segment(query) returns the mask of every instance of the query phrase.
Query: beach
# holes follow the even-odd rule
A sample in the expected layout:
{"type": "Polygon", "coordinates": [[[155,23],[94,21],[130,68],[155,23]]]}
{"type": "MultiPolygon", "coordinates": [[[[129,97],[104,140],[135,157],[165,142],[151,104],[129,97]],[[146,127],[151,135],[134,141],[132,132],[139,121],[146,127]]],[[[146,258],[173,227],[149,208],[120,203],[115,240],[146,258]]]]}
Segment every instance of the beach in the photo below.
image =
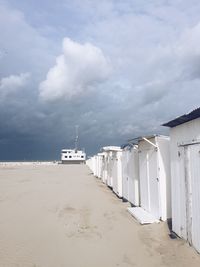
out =
{"type": "Polygon", "coordinates": [[[86,165],[66,165],[50,163],[46,164],[33,163],[29,164],[9,163],[0,165],[0,267],[112,267],[116,266],[125,267],[135,266],[142,267],[152,267],[169,266],[173,267],[200,266],[200,255],[182,239],[170,239],[167,223],[154,224],[141,226],[127,211],[129,203],[123,202],[104,184],[98,179],[93,176],[86,165]]]}

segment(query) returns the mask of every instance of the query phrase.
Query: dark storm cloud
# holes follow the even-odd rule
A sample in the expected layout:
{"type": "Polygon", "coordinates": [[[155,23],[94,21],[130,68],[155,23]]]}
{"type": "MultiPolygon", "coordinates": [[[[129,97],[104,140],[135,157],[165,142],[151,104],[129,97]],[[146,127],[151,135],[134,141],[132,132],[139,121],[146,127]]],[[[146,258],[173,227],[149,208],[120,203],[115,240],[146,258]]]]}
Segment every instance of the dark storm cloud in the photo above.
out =
{"type": "Polygon", "coordinates": [[[72,147],[75,127],[78,123],[80,130],[80,147],[85,147],[89,154],[95,152],[100,146],[123,143],[127,139],[135,136],[160,132],[166,133],[160,124],[199,105],[200,101],[200,75],[199,71],[200,61],[200,22],[199,18],[200,6],[199,1],[174,1],[149,1],[145,0],[123,1],[106,0],[100,1],[77,0],[71,1],[66,0],[54,1],[22,1],[10,0],[0,2],[0,30],[1,34],[0,51],[0,159],[50,159],[59,158],[59,152],[62,147],[72,147]]]}

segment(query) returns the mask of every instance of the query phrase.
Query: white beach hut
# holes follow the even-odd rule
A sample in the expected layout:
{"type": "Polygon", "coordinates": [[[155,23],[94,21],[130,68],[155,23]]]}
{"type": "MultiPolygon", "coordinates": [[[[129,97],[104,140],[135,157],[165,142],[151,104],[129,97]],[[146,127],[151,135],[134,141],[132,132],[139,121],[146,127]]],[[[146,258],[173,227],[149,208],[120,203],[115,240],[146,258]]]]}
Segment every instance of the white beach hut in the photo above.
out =
{"type": "Polygon", "coordinates": [[[91,157],[92,158],[87,159],[86,163],[87,165],[94,175],[95,176],[102,179],[103,178],[104,164],[104,160],[105,154],[103,153],[98,153],[98,154],[91,157]]]}
{"type": "Polygon", "coordinates": [[[93,159],[93,173],[95,177],[97,177],[98,167],[98,159],[97,155],[94,155],[92,159],[93,159]]]}
{"type": "Polygon", "coordinates": [[[89,167],[90,167],[92,173],[94,174],[94,157],[93,155],[90,159],[89,167]]]}
{"type": "Polygon", "coordinates": [[[98,154],[96,155],[95,156],[95,177],[99,178],[99,158],[98,154]]]}
{"type": "Polygon", "coordinates": [[[97,156],[97,177],[101,179],[103,178],[103,167],[104,153],[98,153],[97,156]]]}
{"type": "Polygon", "coordinates": [[[91,171],[92,171],[92,158],[88,158],[86,161],[86,165],[88,166],[91,171]]]}
{"type": "Polygon", "coordinates": [[[104,155],[102,162],[102,182],[106,184],[107,184],[108,172],[108,156],[109,156],[107,152],[105,150],[104,155]]]}
{"type": "Polygon", "coordinates": [[[171,202],[170,171],[169,144],[169,137],[157,135],[152,136],[139,138],[138,141],[139,165],[140,194],[140,200],[141,208],[130,208],[129,211],[142,223],[148,223],[157,222],[160,220],[164,221],[171,217],[171,202]]]}
{"type": "Polygon", "coordinates": [[[171,158],[172,194],[172,229],[178,236],[183,238],[196,248],[197,251],[200,252],[200,108],[197,109],[162,125],[170,127],[170,136],[171,142],[170,146],[171,158]]]}
{"type": "MultiPolygon", "coordinates": [[[[116,156],[116,152],[121,150],[120,147],[116,146],[105,146],[107,147],[103,147],[102,150],[103,151],[105,155],[104,170],[103,177],[103,181],[111,188],[113,188],[113,180],[115,175],[116,167],[116,161],[118,161],[118,156],[116,156]]],[[[114,180],[114,185],[116,188],[116,184],[114,180]]]]}
{"type": "Polygon", "coordinates": [[[113,162],[112,169],[113,187],[113,190],[116,195],[121,198],[122,196],[122,148],[121,150],[120,148],[111,152],[113,153],[112,156],[113,156],[112,158],[113,162]]]}
{"type": "Polygon", "coordinates": [[[106,168],[107,166],[107,170],[106,174],[107,174],[106,180],[106,184],[111,188],[113,187],[113,179],[112,175],[113,159],[113,155],[112,151],[108,150],[107,152],[106,150],[107,158],[106,156],[107,161],[106,168]]]}
{"type": "Polygon", "coordinates": [[[128,201],[135,206],[139,206],[139,167],[138,150],[138,146],[130,143],[123,146],[122,147],[123,150],[122,155],[122,197],[126,200],[128,201]]]}

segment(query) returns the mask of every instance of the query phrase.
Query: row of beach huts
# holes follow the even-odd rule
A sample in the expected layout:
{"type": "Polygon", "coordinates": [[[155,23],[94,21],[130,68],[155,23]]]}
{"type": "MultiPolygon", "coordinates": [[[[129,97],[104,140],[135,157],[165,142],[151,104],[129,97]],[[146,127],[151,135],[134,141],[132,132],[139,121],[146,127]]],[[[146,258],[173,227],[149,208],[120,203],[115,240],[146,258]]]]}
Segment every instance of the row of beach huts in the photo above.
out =
{"type": "Polygon", "coordinates": [[[116,146],[109,146],[103,147],[99,153],[87,160],[87,164],[95,176],[102,180],[103,183],[107,184],[119,198],[129,201],[131,205],[128,209],[131,214],[142,224],[152,223],[172,219],[172,233],[186,240],[200,253],[200,107],[163,125],[170,128],[170,136],[155,135],[138,137],[130,140],[124,145],[120,147],[116,146]]]}

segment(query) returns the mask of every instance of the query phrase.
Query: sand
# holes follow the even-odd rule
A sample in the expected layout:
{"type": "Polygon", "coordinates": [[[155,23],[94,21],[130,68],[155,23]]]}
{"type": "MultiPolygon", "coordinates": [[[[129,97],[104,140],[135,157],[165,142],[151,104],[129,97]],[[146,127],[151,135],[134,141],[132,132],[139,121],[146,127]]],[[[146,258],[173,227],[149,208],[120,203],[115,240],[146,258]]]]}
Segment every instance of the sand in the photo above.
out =
{"type": "Polygon", "coordinates": [[[0,165],[0,267],[92,267],[137,266],[142,267],[173,266],[200,266],[200,255],[184,241],[180,239],[173,240],[168,237],[168,229],[165,223],[142,226],[125,210],[129,203],[124,203],[113,194],[111,190],[90,174],[89,168],[83,165],[56,165],[34,164],[10,165],[0,165]]]}

